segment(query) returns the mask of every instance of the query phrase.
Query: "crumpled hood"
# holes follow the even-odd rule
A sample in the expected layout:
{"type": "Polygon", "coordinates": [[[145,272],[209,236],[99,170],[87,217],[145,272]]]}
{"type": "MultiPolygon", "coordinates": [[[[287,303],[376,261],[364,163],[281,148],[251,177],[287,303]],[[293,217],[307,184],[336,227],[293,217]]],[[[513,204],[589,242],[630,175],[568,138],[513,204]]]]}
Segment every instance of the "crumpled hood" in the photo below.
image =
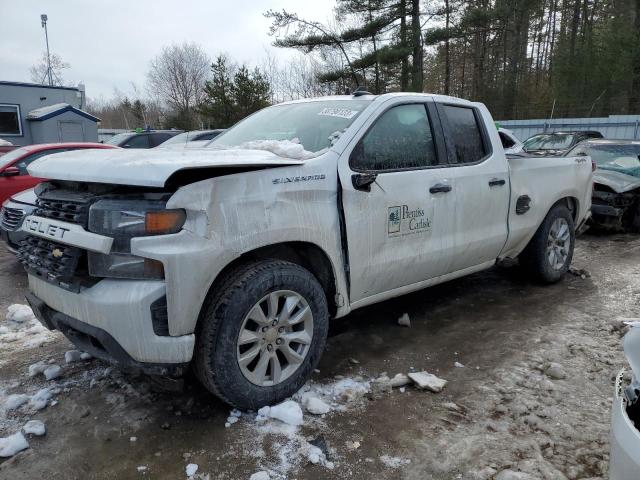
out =
{"type": "Polygon", "coordinates": [[[618,171],[602,169],[599,166],[594,173],[593,180],[595,182],[609,187],[618,193],[623,193],[634,189],[640,187],[640,178],[635,177],[618,171]]]}
{"type": "Polygon", "coordinates": [[[170,176],[181,170],[207,168],[277,167],[302,164],[304,161],[280,157],[268,151],[260,150],[202,148],[204,149],[128,149],[95,149],[79,150],[49,155],[35,161],[27,168],[33,177],[62,180],[156,187],[163,187],[170,176]]]}

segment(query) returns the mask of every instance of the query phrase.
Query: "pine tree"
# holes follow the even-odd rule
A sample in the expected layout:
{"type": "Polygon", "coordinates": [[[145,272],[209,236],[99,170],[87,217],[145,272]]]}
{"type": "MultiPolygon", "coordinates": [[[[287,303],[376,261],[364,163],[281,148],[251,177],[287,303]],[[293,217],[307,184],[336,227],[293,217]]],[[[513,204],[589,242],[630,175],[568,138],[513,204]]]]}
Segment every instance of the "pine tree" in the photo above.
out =
{"type": "Polygon", "coordinates": [[[206,82],[204,90],[205,96],[203,103],[200,107],[200,112],[208,119],[211,126],[215,128],[228,128],[235,122],[236,116],[234,106],[234,87],[229,64],[228,58],[220,54],[211,67],[212,78],[206,82]]]}

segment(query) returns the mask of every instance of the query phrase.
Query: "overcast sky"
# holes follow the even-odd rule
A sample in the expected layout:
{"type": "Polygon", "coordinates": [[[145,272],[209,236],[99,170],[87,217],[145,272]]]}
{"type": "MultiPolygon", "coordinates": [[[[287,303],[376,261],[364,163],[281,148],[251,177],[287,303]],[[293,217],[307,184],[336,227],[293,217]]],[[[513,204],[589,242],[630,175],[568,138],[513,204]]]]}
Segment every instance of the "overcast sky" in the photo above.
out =
{"type": "MultiPolygon", "coordinates": [[[[279,10],[283,8],[309,18],[327,20],[335,3],[333,0],[130,0],[48,0],[0,0],[0,80],[31,82],[29,70],[45,49],[44,31],[40,23],[40,14],[47,13],[50,50],[72,66],[62,75],[66,81],[85,82],[88,98],[112,97],[115,88],[127,93],[131,91],[130,81],[143,88],[150,59],[161,51],[162,46],[173,43],[196,42],[212,57],[220,53],[228,53],[234,60],[255,65],[265,56],[265,47],[274,50],[270,45],[273,39],[268,35],[269,20],[264,18],[263,13],[269,9],[279,10]]],[[[286,59],[291,53],[277,50],[278,58],[286,59]]]]}

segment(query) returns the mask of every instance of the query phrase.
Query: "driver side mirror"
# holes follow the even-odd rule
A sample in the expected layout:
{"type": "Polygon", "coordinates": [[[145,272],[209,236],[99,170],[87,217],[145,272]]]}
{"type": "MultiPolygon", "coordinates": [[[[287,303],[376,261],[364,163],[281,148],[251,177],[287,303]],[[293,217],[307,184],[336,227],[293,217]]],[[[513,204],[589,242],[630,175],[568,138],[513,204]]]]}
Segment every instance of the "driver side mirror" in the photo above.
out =
{"type": "Polygon", "coordinates": [[[12,166],[10,166],[0,173],[0,176],[6,177],[19,176],[20,172],[19,168],[12,166]]]}

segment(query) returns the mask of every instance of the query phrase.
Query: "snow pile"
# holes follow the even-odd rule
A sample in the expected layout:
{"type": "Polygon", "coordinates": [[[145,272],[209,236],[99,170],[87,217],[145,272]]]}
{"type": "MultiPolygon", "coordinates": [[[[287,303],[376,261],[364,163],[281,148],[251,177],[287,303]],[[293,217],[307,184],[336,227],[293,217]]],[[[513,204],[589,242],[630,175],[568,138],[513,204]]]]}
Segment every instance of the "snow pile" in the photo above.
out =
{"type": "Polygon", "coordinates": [[[7,437],[0,438],[0,457],[10,457],[23,450],[28,448],[29,445],[23,434],[21,432],[17,432],[7,437]]]}
{"type": "Polygon", "coordinates": [[[199,468],[197,464],[195,464],[191,463],[187,465],[185,469],[185,472],[188,477],[192,477],[197,472],[198,468],[199,468]]]}
{"type": "Polygon", "coordinates": [[[234,148],[242,149],[259,150],[269,151],[277,156],[299,160],[304,160],[316,157],[325,152],[326,149],[316,152],[310,152],[304,149],[304,147],[297,137],[291,140],[259,140],[246,142],[234,148]]]}
{"type": "Polygon", "coordinates": [[[52,391],[48,388],[41,389],[35,394],[30,398],[28,406],[34,410],[42,410],[47,406],[48,402],[52,396],[52,391]]]}
{"type": "Polygon", "coordinates": [[[239,420],[242,414],[241,410],[233,409],[230,413],[226,421],[225,426],[227,428],[228,428],[239,420]]]}
{"type": "Polygon", "coordinates": [[[254,444],[250,450],[251,454],[265,470],[254,474],[259,478],[286,478],[294,470],[305,464],[316,464],[328,469],[334,469],[333,458],[327,458],[336,452],[327,446],[321,434],[316,440],[309,440],[309,429],[321,429],[325,426],[319,415],[329,414],[333,411],[342,412],[360,405],[362,398],[371,391],[370,381],[358,376],[351,378],[339,377],[328,383],[309,382],[288,400],[272,407],[267,406],[259,409],[254,422],[249,424],[254,444]],[[307,435],[299,431],[304,424],[307,435]],[[305,417],[302,408],[311,415],[305,417]]]}
{"type": "Polygon", "coordinates": [[[447,385],[447,381],[425,371],[421,372],[412,372],[407,375],[415,384],[418,388],[423,389],[429,390],[436,393],[440,392],[447,385]]]}
{"type": "MultiPolygon", "coordinates": [[[[0,350],[16,350],[26,348],[38,347],[50,341],[56,337],[56,334],[50,331],[37,320],[29,306],[20,304],[12,304],[7,308],[7,312],[5,320],[0,327],[0,350]]],[[[9,357],[5,357],[5,362],[9,361],[9,357]]]]}
{"type": "Polygon", "coordinates": [[[46,429],[45,425],[42,421],[36,420],[31,420],[24,425],[22,430],[25,434],[29,434],[37,436],[41,436],[46,433],[46,429]]]}
{"type": "Polygon", "coordinates": [[[53,365],[49,366],[42,372],[47,380],[51,380],[55,379],[59,377],[61,373],[61,367],[57,365],[53,365]]]}
{"type": "Polygon", "coordinates": [[[346,405],[360,399],[371,391],[371,383],[359,376],[352,378],[339,378],[335,381],[325,384],[316,383],[312,381],[303,386],[300,391],[293,396],[293,399],[299,401],[306,408],[310,403],[322,409],[324,409],[314,398],[319,400],[326,405],[332,410],[343,411],[347,409],[346,405]]]}
{"type": "Polygon", "coordinates": [[[272,407],[267,406],[263,407],[258,410],[258,415],[256,418],[257,421],[263,421],[269,418],[280,420],[280,421],[289,425],[296,426],[302,425],[303,421],[303,413],[298,403],[292,400],[288,400],[272,407]]]}
{"type": "Polygon", "coordinates": [[[72,363],[80,361],[82,358],[82,352],[81,352],[77,350],[71,350],[66,352],[65,353],[65,363],[72,363]]]}
{"type": "Polygon", "coordinates": [[[306,411],[312,414],[317,415],[322,415],[327,413],[330,411],[331,407],[321,399],[314,395],[307,395],[305,398],[303,405],[304,405],[306,411]]]}
{"type": "Polygon", "coordinates": [[[8,396],[5,402],[5,410],[10,411],[14,410],[20,407],[24,404],[28,402],[30,398],[27,394],[13,394],[8,396]]]}
{"type": "Polygon", "coordinates": [[[11,304],[7,309],[6,321],[12,322],[21,324],[28,320],[35,319],[35,317],[32,310],[29,306],[21,304],[11,304]]]}

